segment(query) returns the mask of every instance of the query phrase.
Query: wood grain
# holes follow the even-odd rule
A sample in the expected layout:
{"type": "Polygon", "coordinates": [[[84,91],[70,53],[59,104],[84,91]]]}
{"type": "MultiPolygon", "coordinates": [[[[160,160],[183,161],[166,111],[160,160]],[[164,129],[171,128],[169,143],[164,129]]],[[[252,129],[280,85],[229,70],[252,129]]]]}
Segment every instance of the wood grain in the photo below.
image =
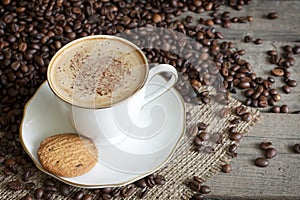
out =
{"type": "Polygon", "coordinates": [[[300,168],[300,154],[293,153],[292,146],[296,143],[300,143],[300,115],[262,113],[263,117],[251,131],[243,139],[238,148],[238,157],[233,159],[232,162],[233,172],[226,174],[221,172],[207,183],[212,189],[211,197],[226,199],[300,199],[300,168]],[[272,142],[273,146],[278,151],[278,155],[274,158],[270,160],[270,165],[265,168],[259,168],[254,165],[254,160],[258,157],[263,156],[264,151],[260,150],[259,144],[264,141],[268,141],[272,142]]]}

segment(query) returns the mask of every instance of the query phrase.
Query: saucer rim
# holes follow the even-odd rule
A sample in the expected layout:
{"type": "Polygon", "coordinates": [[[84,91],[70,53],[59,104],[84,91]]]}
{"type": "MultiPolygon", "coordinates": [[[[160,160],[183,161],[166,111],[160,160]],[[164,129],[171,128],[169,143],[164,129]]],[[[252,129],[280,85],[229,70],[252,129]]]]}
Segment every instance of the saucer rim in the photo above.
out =
{"type": "MultiPolygon", "coordinates": [[[[58,176],[47,171],[34,157],[25,144],[23,136],[23,129],[25,121],[26,115],[29,110],[28,108],[36,97],[39,92],[43,89],[43,87],[50,87],[47,80],[45,80],[39,87],[25,105],[23,111],[22,121],[21,121],[19,133],[20,142],[23,147],[24,150],[31,159],[37,168],[44,173],[49,175],[63,182],[76,187],[85,188],[93,188],[114,187],[123,186],[131,183],[149,175],[153,173],[158,170],[170,160],[182,139],[186,131],[186,110],[185,106],[184,101],[180,93],[173,87],[171,87],[168,91],[172,91],[177,97],[180,101],[179,101],[181,105],[183,114],[183,121],[182,119],[183,126],[176,143],[167,157],[163,162],[155,168],[151,170],[148,172],[137,174],[137,176],[136,177],[124,182],[120,182],[111,184],[98,184],[92,185],[88,184],[84,184],[73,182],[69,180],[66,180],[65,177],[58,176]]],[[[161,78],[166,79],[160,75],[156,75],[161,78]]],[[[121,172],[124,173],[126,172],[121,172]]]]}

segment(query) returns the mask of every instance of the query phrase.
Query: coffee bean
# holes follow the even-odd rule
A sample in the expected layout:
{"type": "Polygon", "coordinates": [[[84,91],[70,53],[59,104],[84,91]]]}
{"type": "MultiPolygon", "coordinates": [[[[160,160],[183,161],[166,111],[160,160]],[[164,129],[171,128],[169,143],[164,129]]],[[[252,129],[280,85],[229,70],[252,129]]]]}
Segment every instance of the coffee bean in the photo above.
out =
{"type": "Polygon", "coordinates": [[[199,130],[206,130],[208,125],[202,122],[199,122],[197,125],[199,130]]]}
{"type": "Polygon", "coordinates": [[[20,190],[24,187],[23,186],[21,182],[16,180],[17,181],[12,181],[8,182],[7,187],[8,185],[8,188],[15,191],[20,190]]]}
{"type": "Polygon", "coordinates": [[[292,87],[296,87],[297,85],[297,81],[295,80],[289,80],[285,83],[289,86],[292,87]]]}
{"type": "Polygon", "coordinates": [[[243,106],[239,106],[237,107],[236,107],[235,111],[236,115],[240,116],[246,113],[247,112],[247,108],[243,106]]]}
{"type": "Polygon", "coordinates": [[[271,70],[272,75],[277,76],[284,76],[284,70],[280,68],[275,68],[271,70]]]}
{"type": "Polygon", "coordinates": [[[280,112],[283,113],[288,113],[289,111],[289,109],[287,105],[282,105],[280,108],[280,112]]]}
{"type": "Polygon", "coordinates": [[[203,131],[204,132],[200,132],[198,135],[199,138],[203,141],[204,141],[208,140],[210,136],[207,132],[203,131]]]}
{"type": "Polygon", "coordinates": [[[270,12],[270,14],[269,12],[267,16],[268,18],[274,20],[272,19],[277,19],[279,16],[277,12],[270,12]]]}
{"type": "Polygon", "coordinates": [[[33,190],[35,188],[35,184],[33,182],[29,182],[25,184],[25,189],[29,190],[33,190]]]}
{"type": "Polygon", "coordinates": [[[203,185],[202,185],[200,189],[200,193],[205,194],[207,194],[211,192],[211,190],[209,186],[203,185]]]}
{"type": "Polygon", "coordinates": [[[193,143],[197,146],[201,146],[203,142],[201,138],[197,136],[196,136],[193,141],[193,143]]]}
{"type": "Polygon", "coordinates": [[[237,151],[237,145],[235,144],[233,144],[229,146],[229,150],[227,150],[231,153],[236,153],[237,151]]]}
{"type": "Polygon", "coordinates": [[[250,83],[245,81],[244,82],[240,82],[238,85],[239,88],[241,89],[245,89],[250,87],[250,83]]]}
{"type": "Polygon", "coordinates": [[[287,95],[288,94],[291,92],[291,88],[287,85],[286,85],[282,86],[283,93],[284,91],[287,95]]]}
{"type": "Polygon", "coordinates": [[[251,42],[252,42],[252,38],[249,36],[245,36],[244,38],[244,42],[248,43],[251,42]]]}
{"type": "Polygon", "coordinates": [[[162,19],[160,15],[156,13],[155,13],[152,18],[152,20],[154,23],[158,23],[162,21],[162,19]]]}
{"type": "Polygon", "coordinates": [[[93,199],[92,195],[88,194],[85,194],[82,199],[83,200],[92,200],[93,199]]]}
{"type": "Polygon", "coordinates": [[[249,122],[251,119],[252,121],[252,115],[248,112],[246,113],[241,116],[242,121],[249,122]]]}
{"type": "Polygon", "coordinates": [[[145,188],[147,185],[145,179],[141,179],[137,181],[136,180],[136,184],[138,187],[145,188]]]}
{"type": "Polygon", "coordinates": [[[268,159],[263,157],[260,157],[255,160],[255,165],[259,167],[267,167],[269,164],[269,160],[268,159]]]}
{"type": "Polygon", "coordinates": [[[232,168],[230,164],[227,164],[223,165],[221,169],[223,171],[221,172],[228,173],[232,171],[232,168]]]}
{"type": "Polygon", "coordinates": [[[68,185],[64,184],[60,184],[59,188],[60,194],[64,196],[68,196],[70,192],[70,187],[68,185]]]}
{"type": "Polygon", "coordinates": [[[274,148],[271,148],[267,149],[267,150],[265,154],[265,157],[270,159],[275,157],[277,154],[277,150],[274,148]]]}
{"type": "Polygon", "coordinates": [[[300,54],[300,46],[295,46],[292,51],[293,51],[294,54],[300,54]]]}
{"type": "Polygon", "coordinates": [[[271,108],[271,112],[276,113],[280,113],[280,107],[278,106],[274,106],[271,108]]]}
{"type": "Polygon", "coordinates": [[[201,182],[195,181],[196,180],[192,180],[190,181],[189,181],[188,185],[190,189],[192,189],[194,191],[199,191],[201,187],[201,182]]]}
{"type": "Polygon", "coordinates": [[[259,45],[263,43],[262,39],[259,39],[259,38],[255,40],[254,43],[254,44],[259,45]]]}
{"type": "Polygon", "coordinates": [[[271,97],[273,98],[275,102],[277,102],[281,100],[281,98],[280,94],[276,94],[271,97]]]}
{"type": "Polygon", "coordinates": [[[82,191],[77,191],[74,195],[74,200],[82,200],[84,196],[84,192],[82,191]]]}
{"type": "Polygon", "coordinates": [[[52,179],[48,178],[46,180],[45,178],[44,185],[45,186],[50,186],[54,187],[55,185],[55,183],[52,179]]]}
{"type": "Polygon", "coordinates": [[[277,52],[274,50],[270,50],[266,53],[270,56],[274,56],[277,55],[277,52]]]}
{"type": "Polygon", "coordinates": [[[165,177],[161,175],[157,175],[154,179],[156,184],[159,185],[163,185],[167,182],[166,181],[165,177]]]}
{"type": "Polygon", "coordinates": [[[145,198],[149,190],[146,188],[143,190],[142,191],[139,196],[140,200],[141,199],[145,198]]]}
{"type": "Polygon", "coordinates": [[[272,144],[271,142],[263,142],[260,144],[260,148],[263,150],[266,150],[270,148],[271,148],[272,144]]]}
{"type": "Polygon", "coordinates": [[[295,153],[300,153],[300,144],[295,144],[293,147],[295,153]]]}
{"type": "Polygon", "coordinates": [[[41,199],[43,197],[44,191],[42,188],[39,188],[34,191],[34,195],[37,199],[41,199]]]}
{"type": "Polygon", "coordinates": [[[193,200],[203,200],[204,198],[205,197],[201,194],[194,194],[192,198],[190,199],[193,200]]]}
{"type": "Polygon", "coordinates": [[[230,135],[230,139],[233,141],[240,141],[242,138],[243,137],[241,133],[237,132],[234,133],[230,135]]]}
{"type": "Polygon", "coordinates": [[[197,135],[199,131],[198,126],[195,125],[191,127],[190,130],[190,135],[192,136],[196,136],[197,135]]]}

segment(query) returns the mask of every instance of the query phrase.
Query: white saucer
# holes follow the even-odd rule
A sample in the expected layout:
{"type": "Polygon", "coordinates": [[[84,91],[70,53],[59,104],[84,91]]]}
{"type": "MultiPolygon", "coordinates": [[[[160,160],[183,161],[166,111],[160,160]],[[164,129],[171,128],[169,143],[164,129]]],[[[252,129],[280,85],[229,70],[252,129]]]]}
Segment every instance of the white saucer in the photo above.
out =
{"type": "MultiPolygon", "coordinates": [[[[20,140],[25,150],[40,170],[68,184],[79,187],[90,188],[96,188],[118,186],[128,184],[146,176],[154,172],[164,165],[171,157],[184,134],[185,130],[185,107],[181,95],[173,88],[152,102],[153,105],[160,105],[164,111],[166,120],[163,128],[161,128],[160,133],[168,137],[170,142],[162,149],[150,151],[153,153],[146,154],[132,153],[134,144],[124,151],[126,145],[119,143],[115,145],[98,147],[99,153],[99,161],[93,169],[84,175],[73,178],[60,177],[47,172],[40,163],[37,154],[37,150],[41,141],[47,137],[61,133],[77,133],[64,115],[63,115],[57,106],[57,99],[45,81],[37,91],[25,107],[20,132],[20,140]],[[121,149],[116,146],[120,145],[121,149]]],[[[147,148],[155,148],[155,143],[159,144],[166,141],[165,137],[163,141],[158,136],[157,139],[149,144],[146,137],[144,143],[147,148]]],[[[151,82],[159,84],[163,84],[166,80],[160,76],[156,76],[151,82]]],[[[135,151],[139,151],[139,146],[135,151]]]]}

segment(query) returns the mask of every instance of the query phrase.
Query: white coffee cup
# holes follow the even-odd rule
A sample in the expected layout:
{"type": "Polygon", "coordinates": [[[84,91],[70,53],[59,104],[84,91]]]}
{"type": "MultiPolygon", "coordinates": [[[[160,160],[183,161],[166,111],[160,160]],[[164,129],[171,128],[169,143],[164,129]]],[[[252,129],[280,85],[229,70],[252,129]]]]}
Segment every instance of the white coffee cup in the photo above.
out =
{"type": "MultiPolygon", "coordinates": [[[[49,64],[47,75],[48,84],[54,93],[58,98],[58,105],[61,109],[64,115],[68,116],[71,122],[78,133],[94,140],[99,145],[114,145],[128,137],[132,137],[138,140],[142,140],[151,137],[151,135],[140,133],[141,130],[146,129],[150,126],[155,126],[159,129],[162,124],[153,124],[153,119],[151,119],[151,108],[147,108],[148,105],[166,92],[176,83],[178,76],[176,69],[172,66],[167,64],[160,64],[150,69],[146,58],[141,49],[127,40],[115,36],[99,35],[81,38],[71,42],[63,47],[54,55],[49,64]],[[94,48],[93,51],[98,50],[105,53],[106,49],[102,47],[98,49],[97,42],[102,42],[108,44],[109,55],[116,60],[120,58],[114,55],[121,53],[124,59],[124,63],[119,62],[121,68],[127,66],[131,59],[140,60],[141,70],[140,76],[142,77],[138,85],[135,83],[137,87],[133,89],[121,98],[116,97],[117,101],[111,100],[111,104],[101,104],[94,103],[89,105],[85,103],[81,105],[80,100],[74,99],[76,91],[68,91],[64,94],[65,88],[57,83],[60,81],[63,83],[68,83],[68,76],[63,73],[58,73],[54,71],[64,68],[64,62],[68,63],[70,58],[79,57],[75,55],[89,54],[84,50],[79,50],[87,43],[94,48]],[[171,78],[163,85],[156,85],[151,83],[151,79],[161,73],[165,73],[169,74],[171,78]],[[130,49],[135,51],[130,58],[125,56],[127,52],[122,52],[122,49],[130,49]],[[120,44],[120,48],[118,48],[114,51],[115,44],[120,44]],[[126,58],[129,62],[125,63],[126,58]],[[134,58],[135,54],[138,58],[134,58]],[[70,94],[74,94],[73,98],[70,94]],[[74,53],[75,51],[80,53],[74,53]]],[[[122,81],[122,75],[116,74],[117,80],[122,81]]],[[[85,64],[91,56],[87,56],[86,60],[80,64],[85,64]]],[[[74,80],[74,74],[81,72],[81,69],[72,75],[74,80]]],[[[111,57],[105,57],[106,62],[111,57]]],[[[103,70],[105,70],[114,65],[110,65],[103,70]]],[[[79,80],[74,85],[78,84],[81,87],[79,80]]],[[[102,67],[100,61],[99,66],[102,67]]],[[[119,87],[123,86],[120,83],[119,87]]],[[[96,96],[99,94],[92,94],[96,96]]],[[[94,68],[89,65],[88,67],[94,68]]],[[[116,75],[112,73],[112,76],[116,75]]],[[[91,53],[97,55],[93,52],[91,53]]]]}

